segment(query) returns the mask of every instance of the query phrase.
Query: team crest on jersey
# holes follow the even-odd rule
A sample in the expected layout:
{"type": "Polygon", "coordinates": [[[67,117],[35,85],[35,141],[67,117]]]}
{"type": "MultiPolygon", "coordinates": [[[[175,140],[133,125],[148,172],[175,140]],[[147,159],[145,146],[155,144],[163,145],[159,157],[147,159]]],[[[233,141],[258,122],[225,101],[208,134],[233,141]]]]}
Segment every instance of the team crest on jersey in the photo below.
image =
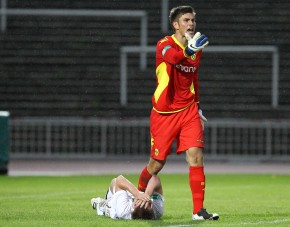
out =
{"type": "Polygon", "coordinates": [[[191,57],[192,60],[195,60],[196,58],[196,54],[193,54],[191,57]]]}
{"type": "Polygon", "coordinates": [[[159,151],[156,147],[154,153],[157,157],[159,155],[159,151]]]}
{"type": "Polygon", "coordinates": [[[151,136],[151,147],[155,146],[154,145],[154,139],[152,135],[151,136]]]}

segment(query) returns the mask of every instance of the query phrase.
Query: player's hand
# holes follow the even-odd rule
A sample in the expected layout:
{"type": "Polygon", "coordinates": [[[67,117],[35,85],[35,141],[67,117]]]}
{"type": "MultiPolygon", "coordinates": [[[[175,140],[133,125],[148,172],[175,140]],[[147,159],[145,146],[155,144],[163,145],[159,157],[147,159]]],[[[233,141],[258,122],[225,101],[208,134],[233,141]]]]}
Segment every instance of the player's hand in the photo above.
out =
{"type": "Polygon", "coordinates": [[[139,200],[135,202],[135,207],[140,207],[140,208],[144,207],[146,209],[149,207],[153,208],[152,207],[153,205],[151,200],[149,201],[143,201],[139,200]]]}
{"type": "Polygon", "coordinates": [[[135,199],[138,201],[143,201],[146,202],[151,200],[149,199],[151,199],[149,195],[148,195],[143,192],[139,192],[136,197],[135,199]]]}
{"type": "Polygon", "coordinates": [[[141,208],[143,207],[147,208],[150,204],[151,203],[151,199],[149,195],[148,195],[143,192],[139,192],[135,197],[135,205],[141,208]]]}
{"type": "Polygon", "coordinates": [[[204,129],[205,122],[207,122],[207,119],[203,114],[201,109],[198,110],[198,111],[201,121],[203,131],[204,129]]]}
{"type": "Polygon", "coordinates": [[[206,46],[209,44],[208,38],[203,34],[202,34],[199,32],[197,32],[191,39],[191,36],[187,33],[185,33],[185,36],[188,41],[188,45],[185,49],[185,51],[186,55],[190,56],[197,52],[201,50],[206,46]]]}
{"type": "MultiPolygon", "coordinates": [[[[147,202],[145,202],[144,207],[144,209],[146,209],[150,207],[152,209],[153,208],[153,204],[151,200],[147,202]]],[[[142,208],[142,207],[141,206],[141,208],[142,208]]]]}

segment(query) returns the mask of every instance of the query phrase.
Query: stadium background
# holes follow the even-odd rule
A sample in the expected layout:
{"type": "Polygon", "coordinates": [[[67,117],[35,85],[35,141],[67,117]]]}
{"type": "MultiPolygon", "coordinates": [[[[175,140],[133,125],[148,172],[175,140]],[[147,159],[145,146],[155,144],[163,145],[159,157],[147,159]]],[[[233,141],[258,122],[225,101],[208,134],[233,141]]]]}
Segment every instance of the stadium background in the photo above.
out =
{"type": "MultiPolygon", "coordinates": [[[[128,105],[120,105],[120,49],[124,46],[140,46],[140,19],[131,17],[105,16],[90,17],[82,16],[48,16],[6,15],[7,25],[0,37],[0,102],[1,110],[10,111],[11,139],[11,148],[10,155],[12,159],[44,158],[90,158],[101,159],[109,157],[127,158],[132,154],[135,158],[148,156],[149,137],[148,123],[155,80],[154,53],[147,53],[147,66],[144,70],[139,67],[140,53],[128,54],[128,105]],[[104,137],[102,130],[105,130],[105,138],[109,143],[102,145],[104,137]],[[134,143],[132,147],[127,147],[126,143],[134,143]],[[49,140],[43,137],[49,133],[49,140]],[[141,133],[144,139],[140,142],[141,133]]],[[[227,1],[141,1],[93,1],[89,0],[79,1],[25,1],[9,0],[6,9],[80,9],[146,11],[148,21],[148,46],[154,46],[157,40],[167,34],[161,28],[162,2],[168,2],[169,9],[177,5],[192,5],[197,11],[198,30],[206,34],[210,40],[210,46],[221,46],[225,45],[238,46],[252,45],[259,46],[274,46],[279,48],[279,105],[274,108],[271,103],[272,75],[272,55],[266,52],[248,53],[204,53],[200,74],[200,93],[202,109],[209,120],[206,136],[210,142],[207,151],[212,159],[231,159],[238,153],[237,159],[242,160],[254,159],[261,160],[289,160],[290,148],[290,114],[290,80],[289,76],[290,64],[290,26],[290,4],[286,1],[227,1]],[[216,142],[224,137],[230,138],[230,142],[225,139],[219,148],[216,142]],[[212,136],[220,134],[222,138],[212,136]]]]}

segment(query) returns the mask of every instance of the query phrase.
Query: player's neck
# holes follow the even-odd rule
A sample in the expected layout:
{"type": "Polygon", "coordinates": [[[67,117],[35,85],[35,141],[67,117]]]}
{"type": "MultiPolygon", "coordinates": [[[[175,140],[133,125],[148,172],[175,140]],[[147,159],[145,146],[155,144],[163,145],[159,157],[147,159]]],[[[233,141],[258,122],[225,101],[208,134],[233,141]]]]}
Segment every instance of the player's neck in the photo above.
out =
{"type": "Polygon", "coordinates": [[[180,43],[181,44],[185,47],[187,45],[187,41],[185,37],[186,36],[183,36],[179,33],[178,32],[174,34],[174,36],[180,43]]]}

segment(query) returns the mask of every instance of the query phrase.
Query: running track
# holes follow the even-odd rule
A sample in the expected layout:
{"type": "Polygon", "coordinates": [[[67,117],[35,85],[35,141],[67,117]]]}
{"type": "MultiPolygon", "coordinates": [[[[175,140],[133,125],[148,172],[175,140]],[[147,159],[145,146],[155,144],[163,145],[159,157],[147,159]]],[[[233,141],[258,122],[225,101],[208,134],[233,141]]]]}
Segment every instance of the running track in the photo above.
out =
{"type": "MultiPolygon", "coordinates": [[[[81,175],[93,175],[116,174],[139,174],[146,164],[148,160],[141,161],[139,160],[68,160],[10,160],[9,167],[8,166],[10,176],[58,176],[81,175]]],[[[244,173],[275,174],[290,174],[290,162],[277,162],[273,163],[259,162],[215,162],[209,161],[205,163],[205,173],[244,173]]],[[[188,173],[187,163],[185,161],[168,160],[161,173],[188,173]]]]}

